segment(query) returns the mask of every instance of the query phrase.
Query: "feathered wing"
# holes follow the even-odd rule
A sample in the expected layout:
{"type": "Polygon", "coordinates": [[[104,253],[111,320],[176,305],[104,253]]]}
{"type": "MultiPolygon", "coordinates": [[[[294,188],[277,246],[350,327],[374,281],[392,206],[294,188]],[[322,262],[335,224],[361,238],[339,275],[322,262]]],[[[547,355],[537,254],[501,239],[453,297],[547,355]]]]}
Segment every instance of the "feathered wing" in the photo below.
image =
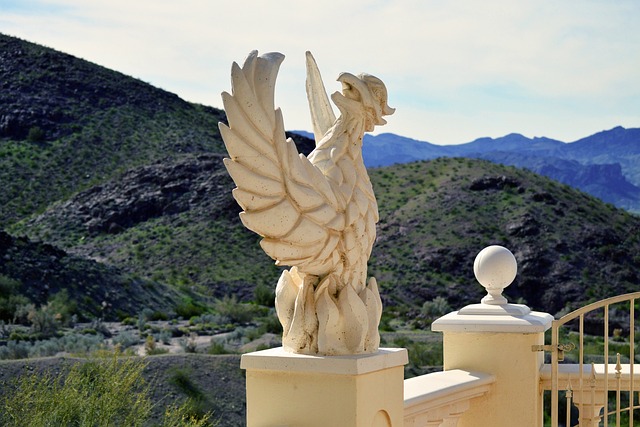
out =
{"type": "Polygon", "coordinates": [[[306,66],[307,72],[306,85],[306,89],[314,131],[314,135],[316,143],[320,141],[335,122],[336,118],[332,108],[316,62],[310,51],[306,51],[306,66]]]}
{"type": "Polygon", "coordinates": [[[223,93],[222,97],[229,125],[220,124],[220,130],[230,158],[223,160],[237,187],[232,194],[244,211],[239,215],[245,226],[263,237],[261,244],[266,253],[282,265],[297,266],[302,273],[318,275],[325,273],[338,262],[335,248],[339,240],[339,234],[345,227],[344,207],[340,206],[330,183],[321,171],[304,156],[298,153],[293,140],[286,138],[281,111],[274,108],[274,93],[276,76],[284,56],[278,53],[270,53],[260,56],[254,51],[249,56],[241,69],[235,62],[232,67],[232,93],[223,93]]]}

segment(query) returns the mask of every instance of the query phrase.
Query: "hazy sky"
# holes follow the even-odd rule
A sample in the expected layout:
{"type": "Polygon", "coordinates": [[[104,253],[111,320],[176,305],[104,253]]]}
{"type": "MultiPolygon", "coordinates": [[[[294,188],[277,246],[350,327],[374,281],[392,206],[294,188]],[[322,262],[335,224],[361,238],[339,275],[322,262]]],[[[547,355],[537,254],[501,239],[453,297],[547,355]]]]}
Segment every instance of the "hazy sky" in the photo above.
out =
{"type": "Polygon", "coordinates": [[[313,51],[329,92],[341,89],[335,79],[340,71],[367,72],[382,78],[389,90],[389,104],[398,110],[378,132],[389,132],[438,144],[464,143],[481,136],[498,137],[514,131],[529,136],[547,136],[568,142],[617,125],[640,128],[640,1],[542,0],[414,0],[398,1],[297,0],[249,1],[235,0],[0,0],[0,32],[60,50],[136,77],[194,102],[221,107],[220,93],[230,87],[229,71],[232,61],[242,62],[251,50],[280,51],[286,55],[276,89],[276,102],[283,110],[286,129],[311,129],[304,86],[304,51],[313,51]]]}

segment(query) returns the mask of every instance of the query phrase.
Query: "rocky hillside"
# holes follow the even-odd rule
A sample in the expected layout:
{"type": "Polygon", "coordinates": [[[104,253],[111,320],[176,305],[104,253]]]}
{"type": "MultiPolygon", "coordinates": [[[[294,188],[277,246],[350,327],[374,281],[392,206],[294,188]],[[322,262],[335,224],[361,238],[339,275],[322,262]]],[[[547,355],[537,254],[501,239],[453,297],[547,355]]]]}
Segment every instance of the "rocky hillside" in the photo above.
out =
{"type": "Polygon", "coordinates": [[[640,279],[640,219],[584,193],[527,171],[472,159],[439,159],[373,170],[371,174],[379,200],[381,219],[371,269],[382,284],[386,297],[401,305],[431,300],[443,295],[453,307],[479,301],[484,291],[475,281],[472,270],[473,260],[478,251],[489,244],[499,244],[512,249],[519,263],[519,272],[515,283],[504,292],[511,301],[521,300],[536,309],[556,313],[567,307],[575,307],[587,301],[636,290],[640,279]]]}
{"type": "Polygon", "coordinates": [[[143,82],[63,53],[0,34],[0,182],[4,183],[0,196],[0,227],[5,227],[78,191],[101,182],[132,167],[164,159],[179,157],[185,153],[221,151],[223,146],[218,134],[217,123],[224,118],[224,113],[218,110],[185,102],[175,95],[153,87],[143,82]]]}
{"type": "MultiPolygon", "coordinates": [[[[521,300],[535,308],[555,313],[570,305],[634,290],[640,280],[640,219],[583,193],[527,171],[473,159],[440,159],[371,170],[371,176],[379,200],[381,220],[369,272],[378,278],[387,308],[403,316],[415,315],[424,302],[442,296],[454,307],[479,301],[484,290],[473,279],[472,264],[476,253],[489,244],[500,244],[510,248],[521,264],[518,280],[505,292],[512,301],[521,300]]],[[[187,284],[215,296],[232,293],[249,300],[256,285],[274,287],[279,271],[258,246],[258,237],[244,229],[237,217],[238,209],[229,192],[233,186],[217,156],[203,155],[171,163],[161,163],[128,172],[115,180],[81,193],[64,203],[57,204],[25,224],[21,230],[35,239],[47,240],[77,255],[96,258],[135,274],[180,288],[187,284]],[[151,209],[152,215],[143,220],[132,214],[126,215],[130,222],[116,221],[125,212],[140,212],[140,206],[166,206],[165,210],[151,209]]]]}
{"type": "Polygon", "coordinates": [[[180,301],[176,292],[162,284],[127,274],[117,267],[105,265],[85,258],[72,255],[61,249],[46,243],[33,242],[24,237],[16,238],[0,230],[0,321],[10,322],[16,309],[13,305],[30,303],[40,307],[64,291],[70,311],[80,316],[78,320],[100,318],[108,320],[134,316],[144,307],[154,311],[171,312],[180,301]]]}
{"type": "MultiPolygon", "coordinates": [[[[224,119],[224,112],[182,101],[174,95],[88,62],[10,37],[0,36],[0,180],[0,227],[10,232],[4,238],[45,256],[35,263],[16,264],[21,255],[10,253],[2,259],[1,273],[41,288],[28,290],[38,296],[44,286],[72,287],[74,278],[61,272],[64,264],[87,276],[75,297],[79,301],[102,301],[108,289],[117,289],[118,297],[109,296],[114,310],[139,301],[125,291],[131,289],[147,302],[171,289],[183,296],[203,299],[233,294],[243,301],[251,299],[257,286],[273,289],[280,271],[258,246],[258,237],[241,226],[230,191],[233,186],[220,161],[225,152],[217,130],[217,122],[224,119]],[[103,269],[116,279],[112,285],[95,285],[93,268],[103,269]],[[56,283],[37,275],[59,270],[56,283]],[[73,267],[66,260],[82,260],[88,264],[73,267]],[[127,277],[137,277],[134,287],[126,288],[127,277]],[[49,268],[46,259],[58,262],[49,268]]],[[[441,295],[453,308],[480,300],[482,291],[472,278],[472,258],[486,245],[497,243],[509,247],[520,261],[520,275],[507,294],[512,301],[523,300],[534,308],[555,313],[570,305],[624,292],[640,282],[639,219],[583,193],[529,172],[480,160],[442,159],[371,170],[372,180],[379,199],[381,222],[370,268],[381,284],[388,315],[415,318],[423,304],[441,295]]],[[[309,152],[313,142],[296,137],[297,142],[304,142],[303,152],[309,152]]],[[[162,303],[172,305],[172,296],[162,303]]]]}

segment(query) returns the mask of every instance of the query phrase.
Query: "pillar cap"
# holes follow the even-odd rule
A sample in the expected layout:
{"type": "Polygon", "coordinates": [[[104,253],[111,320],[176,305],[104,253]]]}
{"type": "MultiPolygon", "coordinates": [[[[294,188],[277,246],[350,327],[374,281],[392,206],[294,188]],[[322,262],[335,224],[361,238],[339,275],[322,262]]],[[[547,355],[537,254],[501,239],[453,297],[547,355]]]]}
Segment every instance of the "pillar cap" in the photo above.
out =
{"type": "Polygon", "coordinates": [[[282,371],[293,372],[316,373],[344,375],[358,375],[404,365],[408,363],[408,354],[405,348],[380,348],[377,352],[366,354],[335,356],[325,356],[298,354],[286,351],[283,347],[269,349],[245,354],[241,358],[241,369],[252,370],[282,371]]]}
{"type": "Polygon", "coordinates": [[[483,314],[461,314],[459,310],[448,314],[434,321],[431,326],[432,331],[445,332],[487,332],[510,333],[536,333],[543,332],[549,329],[554,319],[552,315],[547,313],[532,311],[525,315],[509,315],[503,313],[499,315],[483,314]]]}

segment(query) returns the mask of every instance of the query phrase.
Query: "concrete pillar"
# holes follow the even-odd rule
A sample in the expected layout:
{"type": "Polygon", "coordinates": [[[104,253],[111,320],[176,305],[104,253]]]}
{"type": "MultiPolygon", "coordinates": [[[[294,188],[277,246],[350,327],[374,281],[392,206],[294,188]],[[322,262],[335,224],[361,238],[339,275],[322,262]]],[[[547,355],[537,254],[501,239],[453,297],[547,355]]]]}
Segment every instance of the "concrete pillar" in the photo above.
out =
{"type": "Polygon", "coordinates": [[[472,403],[470,408],[459,418],[458,427],[537,427],[542,425],[542,401],[539,384],[541,367],[543,363],[543,353],[533,351],[531,346],[544,344],[544,332],[550,328],[553,318],[550,314],[531,311],[528,307],[518,304],[508,304],[501,291],[514,280],[517,269],[515,258],[507,249],[497,246],[492,246],[480,252],[474,264],[474,271],[478,280],[488,291],[481,304],[474,304],[439,318],[432,325],[432,330],[443,332],[444,370],[458,369],[483,372],[494,375],[496,379],[493,390],[484,398],[472,403]]]}
{"type": "Polygon", "coordinates": [[[406,349],[382,349],[372,354],[341,356],[314,356],[289,353],[280,348],[276,348],[242,355],[241,368],[246,369],[247,407],[247,427],[325,427],[330,426],[353,427],[402,427],[404,400],[403,396],[404,366],[408,361],[406,349]]]}

